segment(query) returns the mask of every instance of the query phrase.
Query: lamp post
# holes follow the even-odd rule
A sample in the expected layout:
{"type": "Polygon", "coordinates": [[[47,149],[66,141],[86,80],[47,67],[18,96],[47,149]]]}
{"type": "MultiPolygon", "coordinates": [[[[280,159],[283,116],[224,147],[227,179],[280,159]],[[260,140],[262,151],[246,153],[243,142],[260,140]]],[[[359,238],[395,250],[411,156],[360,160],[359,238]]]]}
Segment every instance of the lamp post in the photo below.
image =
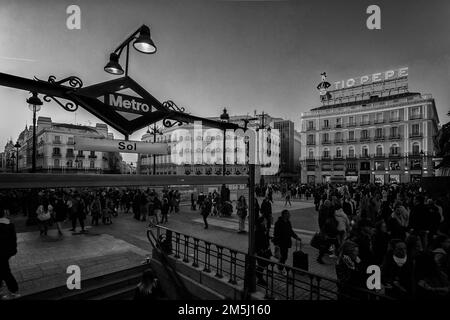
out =
{"type": "Polygon", "coordinates": [[[16,157],[14,153],[13,152],[11,156],[10,159],[11,157],[11,163],[10,161],[11,165],[11,172],[14,172],[14,165],[16,157]]]}
{"type": "MultiPolygon", "coordinates": [[[[156,143],[156,137],[158,134],[161,135],[163,134],[160,127],[157,126],[156,123],[154,123],[152,128],[150,131],[150,127],[147,131],[148,134],[152,134],[153,136],[153,142],[156,143]]],[[[157,155],[153,154],[153,175],[157,174],[156,173],[156,156],[157,155]]]]}
{"type": "Polygon", "coordinates": [[[421,166],[421,178],[423,177],[424,171],[424,155],[425,155],[422,149],[420,153],[422,161],[421,166]]]}
{"type": "Polygon", "coordinates": [[[29,108],[33,113],[33,136],[32,141],[33,139],[32,158],[32,172],[35,173],[36,171],[36,113],[39,112],[43,103],[42,102],[39,98],[36,92],[33,92],[31,97],[26,100],[29,106],[29,108]]]}
{"type": "Polygon", "coordinates": [[[14,146],[16,149],[16,171],[18,174],[19,170],[19,149],[21,146],[17,141],[16,144],[14,146]]]}
{"type": "MultiPolygon", "coordinates": [[[[223,164],[222,171],[224,177],[226,173],[226,129],[224,129],[223,132],[223,164]]],[[[222,114],[220,117],[221,121],[225,122],[229,122],[229,116],[225,107],[222,114]]]]}

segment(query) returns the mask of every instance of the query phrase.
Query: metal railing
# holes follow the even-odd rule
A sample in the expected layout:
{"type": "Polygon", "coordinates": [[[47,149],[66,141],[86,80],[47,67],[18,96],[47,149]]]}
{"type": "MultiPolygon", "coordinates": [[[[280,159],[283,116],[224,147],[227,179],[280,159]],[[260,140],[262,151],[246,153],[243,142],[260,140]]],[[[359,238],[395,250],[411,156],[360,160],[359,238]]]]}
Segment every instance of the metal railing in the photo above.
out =
{"type": "MultiPolygon", "coordinates": [[[[392,300],[388,297],[366,289],[345,286],[337,280],[300,269],[288,266],[272,260],[256,256],[256,272],[258,280],[256,290],[264,294],[265,299],[290,300],[334,300],[338,299],[357,300],[392,300]]],[[[165,254],[192,266],[219,279],[226,280],[231,284],[243,287],[250,260],[249,254],[213,242],[189,235],[158,225],[151,225],[147,231],[147,236],[150,242],[159,241],[159,247],[165,254]],[[153,232],[152,228],[156,228],[156,236],[153,232]]]]}

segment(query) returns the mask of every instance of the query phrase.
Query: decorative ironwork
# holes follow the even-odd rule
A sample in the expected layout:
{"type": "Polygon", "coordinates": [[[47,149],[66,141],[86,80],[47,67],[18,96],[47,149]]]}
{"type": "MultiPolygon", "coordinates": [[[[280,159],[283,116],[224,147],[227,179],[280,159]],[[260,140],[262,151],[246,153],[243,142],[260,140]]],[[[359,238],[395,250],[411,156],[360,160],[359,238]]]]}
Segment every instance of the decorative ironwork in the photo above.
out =
{"type": "MultiPolygon", "coordinates": [[[[185,109],[186,108],[177,106],[173,101],[169,100],[162,103],[162,105],[170,111],[170,110],[180,112],[185,112],[185,109]]],[[[163,125],[167,128],[170,128],[176,125],[181,126],[183,125],[183,121],[175,120],[173,120],[169,118],[164,118],[162,121],[163,125]]]]}
{"type": "MultiPolygon", "coordinates": [[[[63,84],[68,84],[68,86],[74,90],[81,88],[84,85],[81,79],[75,76],[70,76],[60,80],[56,82],[56,78],[53,74],[48,78],[47,82],[54,85],[58,85],[63,86],[63,84]]],[[[46,95],[42,98],[47,102],[51,102],[51,99],[67,111],[74,112],[78,109],[79,105],[72,101],[64,103],[66,104],[61,103],[58,99],[53,96],[46,95]]],[[[45,82],[45,81],[38,78],[34,77],[36,81],[45,82]]]]}
{"type": "Polygon", "coordinates": [[[185,112],[185,108],[184,107],[180,107],[175,104],[172,100],[168,100],[168,101],[163,102],[163,106],[171,110],[181,112],[185,112]]]}

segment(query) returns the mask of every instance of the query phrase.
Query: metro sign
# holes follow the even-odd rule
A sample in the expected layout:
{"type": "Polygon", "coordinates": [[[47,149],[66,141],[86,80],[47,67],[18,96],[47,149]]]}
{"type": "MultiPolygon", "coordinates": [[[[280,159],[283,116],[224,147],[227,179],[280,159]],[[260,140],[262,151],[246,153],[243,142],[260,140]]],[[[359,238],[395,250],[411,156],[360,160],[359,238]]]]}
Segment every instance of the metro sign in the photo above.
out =
{"type": "Polygon", "coordinates": [[[127,95],[123,94],[113,93],[108,93],[98,99],[109,105],[114,109],[118,111],[133,113],[138,114],[145,114],[156,110],[156,107],[147,103],[144,99],[137,97],[127,95]]]}

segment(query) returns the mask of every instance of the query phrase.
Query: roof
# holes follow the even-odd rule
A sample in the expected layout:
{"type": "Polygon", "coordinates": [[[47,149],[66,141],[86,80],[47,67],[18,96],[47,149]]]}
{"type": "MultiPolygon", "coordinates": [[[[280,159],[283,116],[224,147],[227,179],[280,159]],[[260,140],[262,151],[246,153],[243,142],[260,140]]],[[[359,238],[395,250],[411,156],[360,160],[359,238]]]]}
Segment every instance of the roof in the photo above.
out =
{"type": "Polygon", "coordinates": [[[53,123],[53,125],[51,126],[56,127],[72,129],[84,130],[94,132],[98,133],[96,132],[98,131],[94,128],[87,126],[78,125],[61,123],[53,123]]]}
{"type": "Polygon", "coordinates": [[[404,93],[393,95],[382,97],[377,96],[373,96],[369,99],[349,102],[323,106],[311,109],[311,111],[316,111],[329,109],[345,107],[350,106],[366,104],[371,103],[387,101],[402,98],[413,96],[422,95],[419,93],[405,92],[407,93],[404,93]]]}

